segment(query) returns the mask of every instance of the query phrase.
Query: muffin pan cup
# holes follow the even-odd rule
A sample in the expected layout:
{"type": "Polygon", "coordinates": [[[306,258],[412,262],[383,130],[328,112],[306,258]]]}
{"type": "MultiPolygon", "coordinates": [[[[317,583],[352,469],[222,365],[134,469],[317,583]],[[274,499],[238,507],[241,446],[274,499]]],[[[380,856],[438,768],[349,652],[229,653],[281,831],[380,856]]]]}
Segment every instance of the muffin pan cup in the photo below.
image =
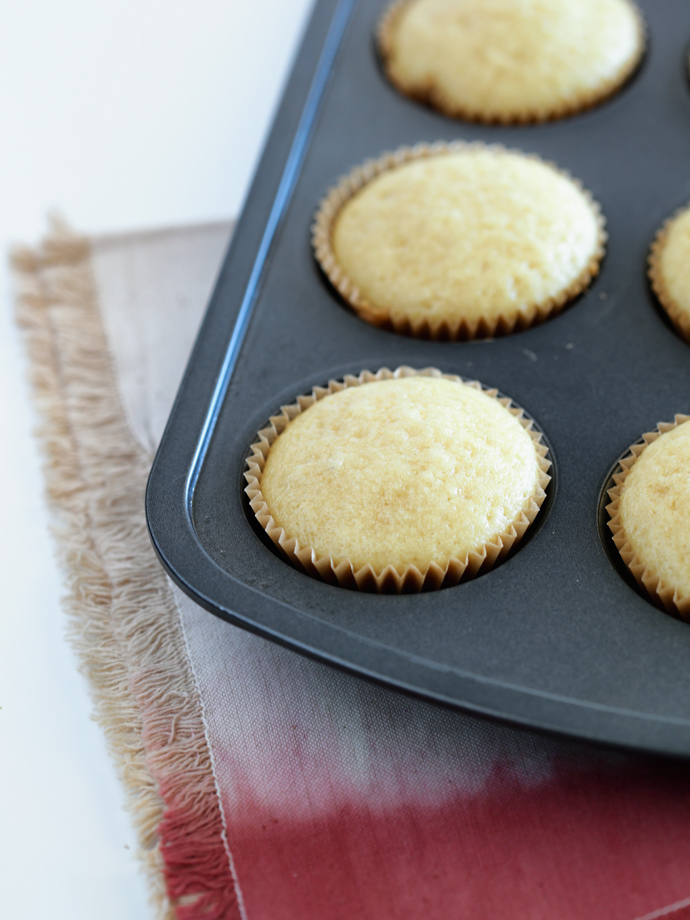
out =
{"type": "Polygon", "coordinates": [[[666,311],[671,322],[680,336],[690,343],[690,317],[687,310],[683,309],[671,292],[667,285],[662,267],[663,254],[668,242],[669,233],[677,220],[687,215],[690,211],[690,204],[687,204],[670,217],[659,230],[651,246],[648,261],[649,268],[648,273],[652,288],[660,304],[666,311]]]}
{"type": "MultiPolygon", "coordinates": [[[[541,442],[541,434],[520,407],[515,406],[509,398],[500,396],[495,390],[484,390],[477,381],[463,381],[455,375],[444,375],[435,368],[416,369],[401,367],[394,370],[383,368],[374,373],[366,370],[356,377],[350,376],[341,381],[331,380],[326,388],[315,387],[310,394],[300,395],[295,403],[282,407],[279,415],[271,417],[269,426],[258,432],[246,462],[247,467],[245,493],[258,523],[273,543],[291,563],[317,578],[342,587],[380,593],[414,593],[450,586],[488,570],[507,555],[520,541],[536,517],[546,497],[545,489],[549,483],[547,449],[541,442]],[[356,568],[348,558],[336,560],[293,538],[275,521],[262,491],[262,476],[273,444],[295,418],[319,400],[348,388],[365,386],[372,382],[421,376],[454,381],[481,392],[500,403],[520,424],[532,440],[539,472],[535,491],[511,523],[482,545],[460,556],[452,556],[444,567],[432,561],[422,568],[410,564],[399,569],[390,564],[378,573],[369,562],[356,568]]],[[[433,532],[434,520],[429,518],[427,527],[433,532]]],[[[360,500],[355,493],[348,498],[353,502],[360,500]]]]}
{"type": "Polygon", "coordinates": [[[662,435],[689,421],[690,416],[678,414],[673,422],[660,422],[654,431],[645,433],[637,443],[631,446],[628,453],[619,463],[617,472],[613,476],[614,486],[608,490],[609,504],[605,507],[609,517],[608,527],[611,531],[613,541],[620,554],[621,559],[636,580],[641,589],[647,593],[652,601],[672,614],[690,621],[690,596],[681,594],[668,584],[642,561],[632,546],[624,525],[620,510],[621,497],[625,481],[645,449],[662,435]]]}
{"type": "MultiPolygon", "coordinates": [[[[476,122],[511,124],[529,124],[567,117],[599,105],[619,90],[636,70],[640,62],[640,45],[636,55],[622,63],[618,71],[596,85],[581,89],[581,93],[573,98],[549,105],[544,103],[535,107],[527,102],[519,112],[511,106],[507,111],[499,109],[488,112],[478,103],[461,102],[439,85],[438,81],[432,77],[426,85],[414,89],[396,77],[395,54],[395,33],[406,9],[415,0],[393,0],[383,14],[378,24],[377,35],[379,52],[387,77],[401,92],[428,104],[451,117],[457,117],[476,122]]],[[[627,0],[637,21],[636,26],[638,40],[643,46],[646,40],[645,24],[641,17],[637,16],[638,8],[631,0],[627,0]]]]}
{"type": "MultiPolygon", "coordinates": [[[[419,144],[412,148],[403,147],[354,168],[333,187],[319,204],[312,229],[312,242],[316,259],[335,290],[364,320],[387,330],[415,337],[443,341],[491,338],[519,331],[542,322],[556,314],[588,287],[598,272],[605,251],[606,235],[604,221],[598,204],[580,182],[551,163],[545,163],[574,185],[583,196],[597,225],[597,243],[582,270],[556,294],[539,303],[532,302],[516,313],[491,317],[482,316],[470,321],[461,316],[428,318],[422,315],[413,320],[404,313],[396,318],[388,310],[372,306],[340,265],[332,241],[333,230],[341,211],[350,200],[371,181],[402,165],[467,150],[481,150],[498,154],[511,152],[500,146],[457,141],[450,143],[419,144]]],[[[543,163],[531,153],[530,158],[543,163]]]]}
{"type": "Polygon", "coordinates": [[[620,570],[606,523],[606,492],[615,460],[645,430],[690,408],[690,347],[676,334],[648,286],[645,263],[651,242],[664,220],[690,198],[690,93],[686,73],[690,20],[678,0],[646,0],[639,4],[648,23],[649,46],[639,73],[619,94],[595,109],[570,119],[535,126],[493,127],[453,121],[398,94],[381,73],[373,34],[386,2],[319,0],[205,317],[150,476],[146,506],[152,541],[170,576],[203,607],[230,621],[320,660],[430,700],[523,725],[601,742],[683,757],[690,755],[690,626],[657,609],[620,570]],[[502,564],[464,584],[417,595],[369,595],[320,582],[286,564],[253,520],[244,489],[245,460],[257,431],[300,394],[365,369],[402,366],[438,368],[510,395],[537,422],[553,464],[545,503],[520,544],[502,564]],[[504,144],[555,162],[590,189],[606,216],[609,241],[600,275],[578,300],[544,324],[498,339],[467,342],[428,342],[378,329],[360,320],[340,299],[314,261],[309,235],[316,209],[329,188],[357,164],[403,146],[457,140],[504,144]]]}

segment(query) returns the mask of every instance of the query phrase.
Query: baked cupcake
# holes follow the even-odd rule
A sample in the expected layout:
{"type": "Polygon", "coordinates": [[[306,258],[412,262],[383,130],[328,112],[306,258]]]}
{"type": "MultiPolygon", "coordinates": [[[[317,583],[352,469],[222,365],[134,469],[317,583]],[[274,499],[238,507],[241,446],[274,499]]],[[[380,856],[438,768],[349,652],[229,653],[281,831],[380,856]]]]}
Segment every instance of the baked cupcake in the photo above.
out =
{"type": "Polygon", "coordinates": [[[585,289],[599,270],[605,238],[601,213],[591,196],[570,176],[537,157],[495,146],[457,142],[404,148],[354,170],[330,191],[317,213],[313,231],[313,242],[317,259],[334,287],[365,321],[400,333],[435,339],[467,339],[496,336],[523,329],[552,316],[585,289]]]}
{"type": "Polygon", "coordinates": [[[629,454],[621,463],[621,472],[614,476],[615,487],[608,491],[611,502],[607,507],[613,539],[627,567],[649,597],[668,611],[685,619],[690,619],[690,423],[690,415],[677,415],[674,423],[658,425],[657,431],[645,434],[641,443],[632,446],[629,454]]]}
{"type": "Polygon", "coordinates": [[[259,436],[248,459],[246,492],[258,522],[291,563],[312,575],[345,587],[375,591],[409,592],[452,585],[491,566],[521,538],[541,506],[549,479],[547,451],[522,411],[493,391],[432,369],[418,371],[404,368],[362,374],[318,388],[283,410],[259,436]]]}
{"type": "Polygon", "coordinates": [[[435,0],[403,0],[390,7],[379,27],[379,49],[387,76],[402,93],[425,102],[451,116],[486,122],[518,123],[543,121],[567,116],[596,105],[617,91],[635,70],[643,53],[645,41],[643,21],[634,4],[626,0],[435,0]]]}
{"type": "Polygon", "coordinates": [[[649,276],[654,291],[677,331],[686,341],[690,342],[690,206],[686,206],[665,223],[657,235],[652,245],[649,258],[649,276]]]}

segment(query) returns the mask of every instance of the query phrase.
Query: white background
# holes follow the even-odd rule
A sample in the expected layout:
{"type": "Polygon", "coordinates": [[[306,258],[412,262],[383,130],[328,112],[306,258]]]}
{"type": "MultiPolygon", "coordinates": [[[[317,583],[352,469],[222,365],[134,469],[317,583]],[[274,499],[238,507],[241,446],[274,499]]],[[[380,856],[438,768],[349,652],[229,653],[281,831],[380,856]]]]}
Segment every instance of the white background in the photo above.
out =
{"type": "Polygon", "coordinates": [[[6,253],[10,242],[35,243],[45,230],[47,212],[57,209],[78,231],[101,232],[228,218],[238,213],[307,15],[311,0],[58,0],[1,0],[0,5],[0,398],[0,481],[2,488],[0,547],[0,861],[2,917],[8,920],[136,920],[152,917],[146,884],[134,856],[134,837],[122,807],[124,796],[107,754],[100,730],[88,717],[92,706],[65,636],[65,620],[59,606],[61,582],[49,536],[39,455],[31,431],[37,419],[29,402],[24,351],[12,321],[6,253]]]}

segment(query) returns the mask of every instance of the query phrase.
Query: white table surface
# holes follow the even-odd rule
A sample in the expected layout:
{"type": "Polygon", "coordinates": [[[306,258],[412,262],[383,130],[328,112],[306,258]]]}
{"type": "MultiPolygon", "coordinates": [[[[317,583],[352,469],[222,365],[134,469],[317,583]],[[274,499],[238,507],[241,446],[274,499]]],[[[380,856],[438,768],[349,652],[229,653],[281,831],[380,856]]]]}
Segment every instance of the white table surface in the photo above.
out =
{"type": "MultiPolygon", "coordinates": [[[[93,233],[227,218],[238,213],[310,5],[310,0],[197,0],[192,4],[178,0],[2,0],[0,12],[0,241],[4,254],[11,241],[35,243],[46,228],[46,213],[58,209],[77,230],[93,233]]],[[[65,635],[65,619],[58,602],[62,589],[49,535],[39,454],[30,430],[37,420],[28,398],[25,355],[11,316],[6,254],[0,269],[0,411],[0,476],[4,497],[0,543],[0,862],[2,878],[2,916],[8,920],[138,920],[152,917],[145,881],[134,856],[134,837],[122,807],[124,797],[106,751],[101,731],[90,719],[91,703],[65,635]]]]}

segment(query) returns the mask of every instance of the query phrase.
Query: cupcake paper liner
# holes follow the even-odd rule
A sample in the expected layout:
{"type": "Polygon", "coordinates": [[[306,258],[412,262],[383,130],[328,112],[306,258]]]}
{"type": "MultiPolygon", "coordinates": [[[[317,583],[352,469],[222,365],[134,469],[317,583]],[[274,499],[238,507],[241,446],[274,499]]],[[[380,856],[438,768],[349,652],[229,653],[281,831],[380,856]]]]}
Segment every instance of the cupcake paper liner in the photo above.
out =
{"type": "Polygon", "coordinates": [[[434,368],[417,370],[407,367],[400,367],[394,371],[384,368],[375,373],[365,370],[357,376],[348,375],[341,381],[331,380],[326,387],[314,387],[310,394],[299,396],[295,403],[281,407],[280,414],[269,419],[269,425],[259,431],[246,460],[245,491],[257,521],[286,559],[299,569],[328,583],[356,590],[383,593],[414,593],[455,585],[462,579],[471,577],[490,568],[517,544],[535,518],[546,496],[545,488],[550,480],[546,446],[541,441],[541,433],[533,429],[533,421],[524,416],[524,410],[514,405],[509,398],[499,396],[497,390],[484,388],[478,381],[464,381],[458,376],[445,374],[434,368]],[[437,377],[464,383],[496,399],[520,422],[534,442],[539,468],[539,479],[536,491],[518,517],[505,531],[498,534],[479,550],[470,552],[463,558],[451,558],[445,567],[432,562],[424,571],[413,565],[399,570],[390,565],[378,572],[369,563],[356,569],[349,560],[336,561],[329,555],[319,554],[312,547],[302,545],[288,534],[273,518],[261,490],[261,478],[272,444],[296,416],[324,397],[349,387],[365,385],[371,382],[410,376],[437,377]]]}
{"type": "Polygon", "coordinates": [[[617,73],[588,93],[584,91],[580,97],[544,108],[535,109],[527,106],[520,112],[511,111],[487,113],[481,109],[463,105],[453,98],[431,78],[426,86],[414,89],[405,86],[398,79],[392,66],[392,60],[395,50],[395,33],[397,25],[406,8],[415,0],[394,0],[385,11],[378,24],[376,35],[380,58],[387,77],[391,83],[401,94],[429,106],[450,117],[472,122],[491,124],[531,124],[557,120],[575,115],[597,106],[616,94],[627,82],[639,67],[644,55],[647,39],[646,23],[638,7],[628,0],[627,4],[634,14],[639,36],[639,54],[624,63],[617,73]]]}
{"type": "Polygon", "coordinates": [[[658,232],[651,246],[648,258],[648,274],[652,288],[659,302],[664,309],[675,329],[686,342],[690,343],[690,315],[682,308],[671,294],[664,278],[661,266],[661,259],[667,240],[669,232],[675,220],[690,209],[690,204],[681,207],[667,219],[658,232]]]}
{"type": "Polygon", "coordinates": [[[690,420],[690,415],[677,414],[671,423],[660,422],[655,431],[645,433],[640,441],[630,446],[629,453],[620,460],[620,471],[613,475],[615,486],[608,490],[608,495],[611,500],[606,509],[610,517],[608,524],[615,545],[623,561],[636,580],[638,584],[653,602],[675,616],[690,621],[690,595],[683,595],[666,583],[646,565],[632,547],[620,517],[620,500],[623,486],[634,464],[647,447],[661,435],[690,420]]]}
{"type": "Polygon", "coordinates": [[[466,340],[497,337],[528,328],[554,316],[587,288],[598,273],[607,237],[604,220],[600,206],[581,182],[555,164],[536,155],[508,149],[501,145],[459,141],[422,143],[411,147],[405,146],[364,163],[340,179],[322,201],[317,211],[312,229],[312,243],[316,259],[333,287],[361,318],[373,325],[401,334],[432,340],[466,340]],[[528,310],[512,317],[482,318],[475,320],[438,318],[430,320],[424,316],[413,322],[408,318],[394,318],[371,304],[340,265],[332,244],[332,233],[337,216],[344,204],[373,179],[403,164],[459,151],[475,149],[504,153],[511,152],[548,166],[575,185],[590,206],[598,226],[597,246],[580,274],[563,291],[541,303],[531,305],[528,310]]]}

